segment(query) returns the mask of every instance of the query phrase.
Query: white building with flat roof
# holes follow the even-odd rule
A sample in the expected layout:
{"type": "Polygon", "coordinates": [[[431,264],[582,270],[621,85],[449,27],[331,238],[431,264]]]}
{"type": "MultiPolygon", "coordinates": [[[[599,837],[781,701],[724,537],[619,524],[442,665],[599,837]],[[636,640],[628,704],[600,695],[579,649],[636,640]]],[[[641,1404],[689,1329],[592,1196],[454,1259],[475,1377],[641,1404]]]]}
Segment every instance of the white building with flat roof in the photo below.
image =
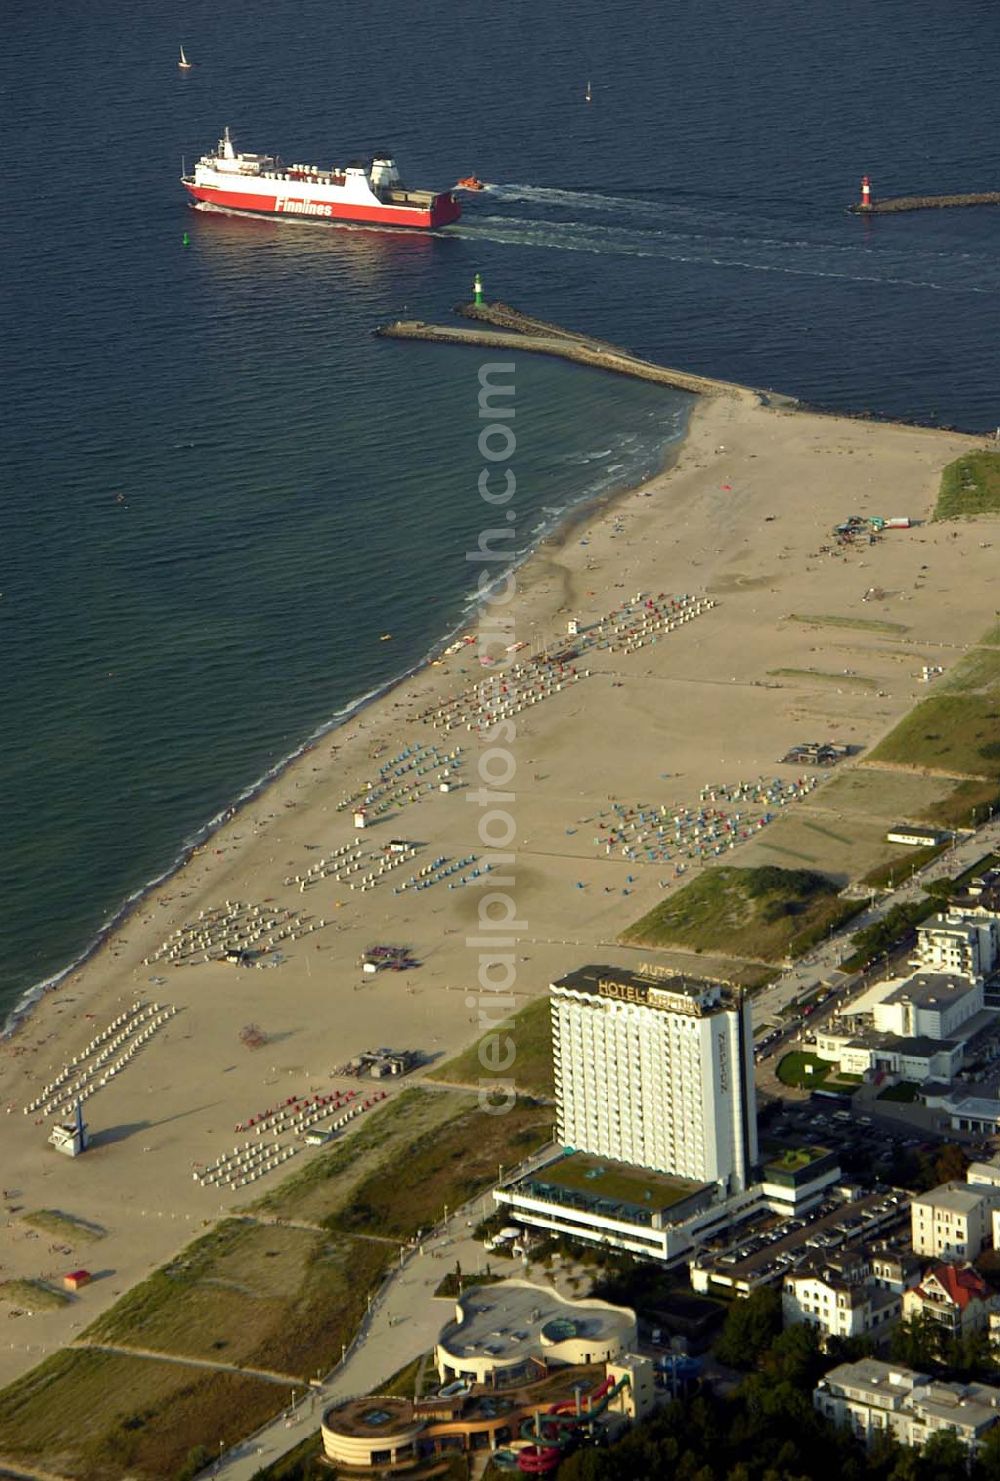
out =
{"type": "Polygon", "coordinates": [[[854,1436],[868,1445],[880,1436],[891,1435],[905,1445],[919,1446],[936,1433],[950,1430],[973,1456],[983,1436],[1000,1421],[1000,1389],[977,1383],[963,1384],[941,1382],[906,1367],[866,1358],[854,1363],[842,1364],[828,1372],[814,1390],[813,1408],[834,1422],[849,1427],[854,1436]]]}
{"type": "Polygon", "coordinates": [[[758,1157],[750,999],[720,983],[682,977],[646,978],[615,967],[580,968],[552,984],[550,991],[558,1137],[566,1147],[716,1186],[724,1195],[747,1189],[758,1157]]]}
{"type": "Polygon", "coordinates": [[[758,1154],[749,999],[723,984],[684,977],[639,975],[613,967],[586,967],[558,980],[550,989],[558,1142],[530,1170],[500,1181],[492,1196],[507,1215],[533,1228],[674,1265],[731,1225],[767,1209],[787,1215],[814,1207],[840,1175],[835,1154],[824,1148],[803,1149],[767,1163],[753,1182],[758,1154]]]}
{"type": "Polygon", "coordinates": [[[920,972],[890,986],[888,992],[874,1006],[874,1026],[876,1030],[905,1037],[925,1037],[936,1040],[947,1040],[955,1037],[960,1026],[983,1010],[983,983],[951,972],[920,972]]]}
{"type": "Polygon", "coordinates": [[[911,1205],[911,1243],[915,1253],[937,1258],[969,1260],[975,1259],[992,1236],[991,1215],[994,1207],[1000,1206],[1000,1189],[958,1181],[950,1181],[919,1195],[914,1195],[911,1205]]]}
{"type": "Polygon", "coordinates": [[[924,1037],[903,1038],[891,1033],[881,1033],[871,1030],[851,1034],[818,1027],[814,1051],[818,1057],[836,1063],[841,1073],[865,1075],[871,1072],[884,1071],[918,1083],[930,1080],[949,1083],[961,1067],[964,1057],[964,1048],[958,1040],[941,1041],[924,1037]]]}
{"type": "Polygon", "coordinates": [[[915,847],[931,847],[947,840],[948,834],[928,825],[903,823],[892,827],[886,834],[887,841],[915,847]]]}
{"type": "Polygon", "coordinates": [[[961,910],[950,910],[946,913],[934,915],[917,927],[916,958],[922,968],[939,973],[954,973],[976,978],[990,976],[1000,961],[1000,921],[996,917],[968,918],[961,910]]]}
{"type": "Polygon", "coordinates": [[[971,1162],[966,1171],[966,1183],[972,1186],[1000,1189],[1000,1162],[971,1162]]]}
{"type": "Polygon", "coordinates": [[[924,1095],[925,1104],[930,1108],[943,1110],[947,1116],[953,1129],[992,1136],[1000,1132],[1000,1099],[995,1095],[971,1095],[956,1091],[941,1090],[937,1091],[933,1089],[924,1095]]]}
{"type": "MultiPolygon", "coordinates": [[[[760,1185],[731,1197],[723,1197],[714,1185],[699,1185],[658,1173],[600,1160],[584,1153],[566,1153],[553,1146],[551,1160],[494,1189],[493,1198],[506,1215],[546,1234],[564,1236],[605,1248],[613,1248],[670,1266],[687,1258],[698,1243],[715,1237],[735,1220],[752,1216],[770,1206],[760,1185]]],[[[830,1174],[818,1185],[815,1196],[817,1202],[834,1177],[830,1174]]]]}

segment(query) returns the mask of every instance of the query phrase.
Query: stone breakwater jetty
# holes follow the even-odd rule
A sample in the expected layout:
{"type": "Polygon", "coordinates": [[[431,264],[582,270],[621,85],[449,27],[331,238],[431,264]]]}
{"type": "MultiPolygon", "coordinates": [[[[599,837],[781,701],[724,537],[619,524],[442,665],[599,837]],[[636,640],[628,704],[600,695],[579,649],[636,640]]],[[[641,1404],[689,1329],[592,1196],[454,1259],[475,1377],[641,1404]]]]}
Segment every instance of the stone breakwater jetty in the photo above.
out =
{"type": "Polygon", "coordinates": [[[848,207],[851,213],[865,216],[931,209],[958,208],[986,205],[1000,205],[1000,191],[941,195],[915,195],[884,199],[867,203],[860,202],[848,207]]]}
{"type": "Polygon", "coordinates": [[[794,398],[683,371],[642,359],[612,344],[526,315],[503,302],[459,304],[454,312],[475,322],[475,327],[432,325],[419,320],[400,320],[374,329],[376,337],[478,346],[556,356],[582,364],[704,396],[723,396],[750,402],[795,406],[794,398]]]}

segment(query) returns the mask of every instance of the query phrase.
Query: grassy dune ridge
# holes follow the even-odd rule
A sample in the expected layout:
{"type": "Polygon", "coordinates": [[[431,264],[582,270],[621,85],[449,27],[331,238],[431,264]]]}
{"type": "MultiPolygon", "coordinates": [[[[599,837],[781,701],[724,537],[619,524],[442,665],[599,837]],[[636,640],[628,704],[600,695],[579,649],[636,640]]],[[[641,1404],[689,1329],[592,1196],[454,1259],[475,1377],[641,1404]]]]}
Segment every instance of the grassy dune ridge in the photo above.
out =
{"type": "Polygon", "coordinates": [[[754,868],[713,867],[707,870],[623,932],[621,939],[628,944],[653,947],[678,946],[697,952],[706,950],[721,951],[738,958],[774,961],[801,954],[858,909],[857,903],[840,900],[837,884],[818,872],[765,866],[754,868]]]}
{"type": "Polygon", "coordinates": [[[943,473],[937,502],[933,516],[934,520],[968,517],[980,514],[1000,513],[1000,453],[983,450],[964,454],[946,467],[943,473]]]}

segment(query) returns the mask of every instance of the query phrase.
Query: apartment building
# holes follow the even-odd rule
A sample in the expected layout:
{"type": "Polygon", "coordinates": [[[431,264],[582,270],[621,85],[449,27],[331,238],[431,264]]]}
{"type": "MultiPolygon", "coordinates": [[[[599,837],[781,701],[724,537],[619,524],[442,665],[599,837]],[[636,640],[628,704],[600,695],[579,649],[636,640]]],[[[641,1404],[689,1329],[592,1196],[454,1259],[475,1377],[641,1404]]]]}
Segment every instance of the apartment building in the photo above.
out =
{"type": "Polygon", "coordinates": [[[1000,1190],[983,1185],[975,1185],[955,1180],[941,1185],[913,1198],[911,1205],[912,1248],[917,1255],[960,1260],[973,1260],[992,1238],[991,1214],[994,1207],[1000,1206],[1000,1190]]]}
{"type": "Polygon", "coordinates": [[[1000,1421],[1000,1389],[982,1384],[944,1383],[902,1366],[867,1358],[858,1362],[839,1365],[821,1379],[813,1394],[814,1407],[829,1419],[849,1428],[856,1437],[867,1444],[888,1433],[905,1445],[918,1446],[938,1432],[951,1431],[973,1456],[985,1435],[1000,1421]]]}
{"type": "Polygon", "coordinates": [[[951,911],[931,917],[917,928],[916,959],[922,967],[934,973],[958,974],[973,978],[985,978],[995,970],[1000,959],[1000,919],[994,917],[968,918],[963,911],[951,911]]]}

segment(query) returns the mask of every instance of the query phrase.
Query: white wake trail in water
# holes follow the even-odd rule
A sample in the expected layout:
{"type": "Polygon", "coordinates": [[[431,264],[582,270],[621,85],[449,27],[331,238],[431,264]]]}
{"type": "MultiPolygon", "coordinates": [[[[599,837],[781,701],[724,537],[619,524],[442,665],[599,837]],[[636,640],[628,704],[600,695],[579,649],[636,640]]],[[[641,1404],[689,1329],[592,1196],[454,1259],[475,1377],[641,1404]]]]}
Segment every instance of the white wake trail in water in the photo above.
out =
{"type": "Polygon", "coordinates": [[[912,288],[951,294],[1000,294],[1000,260],[989,255],[921,249],[908,244],[905,250],[873,250],[864,242],[852,243],[812,239],[797,228],[794,235],[783,235],[778,223],[727,215],[725,219],[693,206],[537,186],[497,185],[490,188],[490,205],[508,203],[592,213],[606,210],[609,221],[516,214],[470,212],[446,234],[502,245],[614,256],[660,259],[666,262],[912,288]]]}

